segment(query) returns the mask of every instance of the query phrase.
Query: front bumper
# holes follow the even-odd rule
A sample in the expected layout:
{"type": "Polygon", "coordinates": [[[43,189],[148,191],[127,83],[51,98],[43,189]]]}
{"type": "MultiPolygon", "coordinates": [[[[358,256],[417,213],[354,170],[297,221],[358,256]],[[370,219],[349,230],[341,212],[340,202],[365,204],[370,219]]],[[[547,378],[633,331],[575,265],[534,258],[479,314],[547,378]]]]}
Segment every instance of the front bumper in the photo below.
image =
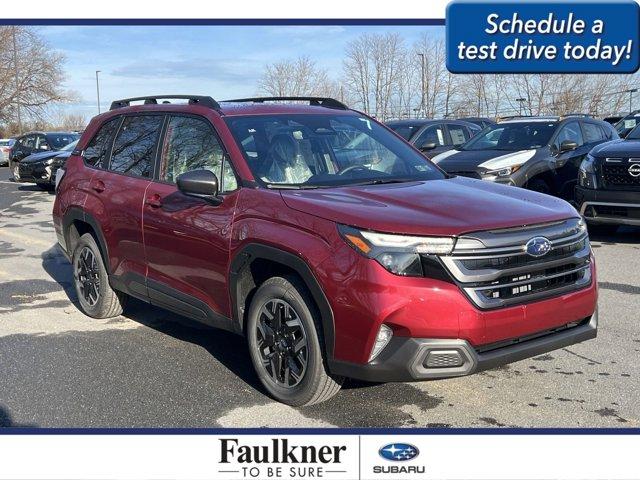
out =
{"type": "Polygon", "coordinates": [[[43,163],[34,163],[36,164],[20,162],[16,164],[18,167],[18,177],[16,181],[25,183],[35,183],[52,185],[55,181],[55,172],[58,167],[54,165],[46,165],[43,163]]]}
{"type": "Polygon", "coordinates": [[[581,215],[586,219],[588,223],[596,224],[633,225],[640,226],[640,192],[636,191],[612,191],[587,189],[577,186],[575,192],[575,197],[577,208],[581,215]]]}
{"type": "Polygon", "coordinates": [[[375,382],[401,382],[464,376],[542,354],[597,337],[598,315],[597,309],[591,316],[579,322],[575,322],[547,331],[490,345],[474,348],[467,340],[457,339],[425,339],[405,337],[394,337],[377,358],[368,364],[358,364],[336,361],[331,362],[330,369],[332,373],[360,380],[375,382]]]}

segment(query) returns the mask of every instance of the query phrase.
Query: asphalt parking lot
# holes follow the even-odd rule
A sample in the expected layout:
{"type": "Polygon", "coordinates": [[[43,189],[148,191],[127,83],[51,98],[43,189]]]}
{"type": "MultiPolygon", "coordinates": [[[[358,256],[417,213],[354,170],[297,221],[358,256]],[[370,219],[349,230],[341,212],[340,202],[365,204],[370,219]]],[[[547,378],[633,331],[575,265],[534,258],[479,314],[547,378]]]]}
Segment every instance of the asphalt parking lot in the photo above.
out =
{"type": "Polygon", "coordinates": [[[263,393],[253,372],[243,340],[232,334],[202,328],[173,314],[135,301],[123,317],[100,321],[85,316],[74,306],[75,296],[71,282],[71,267],[57,249],[50,215],[54,196],[31,185],[12,183],[7,167],[0,168],[0,426],[65,427],[325,427],[478,427],[489,426],[554,427],[640,427],[640,229],[623,228],[616,236],[592,239],[599,271],[600,301],[600,332],[595,340],[465,378],[409,384],[370,385],[352,382],[326,404],[296,409],[273,402],[263,393]]]}

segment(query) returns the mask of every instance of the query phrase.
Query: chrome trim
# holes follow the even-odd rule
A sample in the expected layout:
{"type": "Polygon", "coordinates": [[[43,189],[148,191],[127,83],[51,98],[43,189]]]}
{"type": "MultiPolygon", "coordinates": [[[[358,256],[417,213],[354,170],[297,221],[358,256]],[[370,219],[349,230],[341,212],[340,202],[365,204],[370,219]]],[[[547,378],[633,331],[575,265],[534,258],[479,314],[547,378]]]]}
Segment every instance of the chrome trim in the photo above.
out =
{"type": "MultiPolygon", "coordinates": [[[[490,299],[478,294],[479,291],[489,289],[489,287],[484,288],[466,288],[464,289],[467,294],[479,307],[487,309],[496,308],[519,304],[536,300],[544,299],[549,297],[571,292],[588,286],[591,282],[591,263],[577,269],[552,276],[544,277],[545,276],[530,279],[521,283],[526,284],[544,280],[550,278],[556,278],[560,276],[571,274],[581,270],[585,271],[583,277],[575,283],[552,289],[521,295],[507,299],[490,299]]],[[[496,285],[492,288],[507,286],[511,286],[506,284],[504,285],[496,285]]]]}
{"type": "Polygon", "coordinates": [[[584,222],[579,218],[571,218],[566,220],[552,223],[499,230],[476,232],[461,236],[452,253],[448,255],[440,255],[439,259],[456,283],[477,307],[487,309],[524,303],[557,295],[587,287],[591,282],[591,249],[584,222]],[[523,292],[512,297],[502,298],[486,298],[481,292],[503,288],[507,288],[533,284],[574,274],[584,272],[581,278],[571,283],[529,293],[523,292]],[[552,250],[544,256],[538,257],[527,256],[525,245],[532,238],[539,236],[546,237],[552,244],[552,250]],[[477,270],[464,265],[464,261],[506,258],[516,257],[512,265],[486,267],[482,264],[477,270]],[[579,250],[566,252],[564,256],[554,258],[554,252],[573,246],[579,249],[581,241],[585,244],[579,250]],[[567,267],[564,272],[546,274],[548,268],[567,267]],[[466,241],[466,245],[476,248],[457,248],[466,241]],[[518,276],[529,276],[519,281],[518,276]],[[477,248],[482,244],[486,248],[477,248]]]}

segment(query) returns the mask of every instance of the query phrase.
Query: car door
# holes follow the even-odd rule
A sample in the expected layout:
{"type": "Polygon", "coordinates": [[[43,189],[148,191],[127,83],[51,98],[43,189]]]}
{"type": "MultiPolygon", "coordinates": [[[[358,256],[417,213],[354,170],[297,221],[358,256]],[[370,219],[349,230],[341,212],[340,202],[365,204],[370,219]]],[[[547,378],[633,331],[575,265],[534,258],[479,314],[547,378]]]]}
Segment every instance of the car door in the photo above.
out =
{"type": "Polygon", "coordinates": [[[152,303],[175,311],[214,326],[225,327],[230,315],[229,297],[227,283],[227,268],[229,259],[232,221],[239,193],[236,178],[224,152],[223,147],[210,122],[203,117],[188,115],[172,115],[167,121],[156,180],[147,188],[143,211],[145,252],[148,266],[147,285],[152,303]],[[221,203],[213,204],[206,200],[185,195],[177,189],[176,180],[179,175],[188,171],[204,169],[213,171],[219,179],[221,203]]]}
{"type": "Polygon", "coordinates": [[[96,216],[97,223],[101,226],[109,252],[109,271],[116,282],[120,282],[125,290],[134,295],[146,297],[146,264],[144,250],[142,226],[142,209],[146,188],[150,184],[155,167],[155,159],[165,114],[140,114],[124,116],[118,126],[113,144],[107,169],[96,169],[90,181],[89,189],[90,193],[85,203],[85,210],[96,216]]]}
{"type": "Polygon", "coordinates": [[[440,123],[437,123],[426,126],[416,135],[416,139],[412,143],[428,158],[432,158],[439,154],[452,148],[448,143],[444,124],[440,123]]]}
{"type": "Polygon", "coordinates": [[[553,170],[555,174],[557,192],[561,198],[572,199],[574,187],[577,181],[578,171],[580,165],[582,161],[586,156],[590,149],[585,143],[580,122],[576,120],[567,123],[560,128],[552,144],[552,151],[556,152],[553,164],[553,170]],[[564,152],[560,152],[561,146],[564,141],[576,142],[577,147],[576,149],[564,152]]]}

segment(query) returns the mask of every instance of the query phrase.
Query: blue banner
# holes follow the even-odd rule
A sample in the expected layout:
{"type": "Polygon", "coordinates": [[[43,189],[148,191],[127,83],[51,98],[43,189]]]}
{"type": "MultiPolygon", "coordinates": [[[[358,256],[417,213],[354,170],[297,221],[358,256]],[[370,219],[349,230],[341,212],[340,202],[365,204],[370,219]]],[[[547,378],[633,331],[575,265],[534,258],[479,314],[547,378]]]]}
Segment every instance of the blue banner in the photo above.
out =
{"type": "Polygon", "coordinates": [[[453,73],[632,73],[638,70],[640,58],[638,45],[640,10],[636,2],[623,0],[608,2],[533,2],[527,1],[481,2],[461,0],[448,5],[446,20],[447,44],[447,68],[453,73]]]}

